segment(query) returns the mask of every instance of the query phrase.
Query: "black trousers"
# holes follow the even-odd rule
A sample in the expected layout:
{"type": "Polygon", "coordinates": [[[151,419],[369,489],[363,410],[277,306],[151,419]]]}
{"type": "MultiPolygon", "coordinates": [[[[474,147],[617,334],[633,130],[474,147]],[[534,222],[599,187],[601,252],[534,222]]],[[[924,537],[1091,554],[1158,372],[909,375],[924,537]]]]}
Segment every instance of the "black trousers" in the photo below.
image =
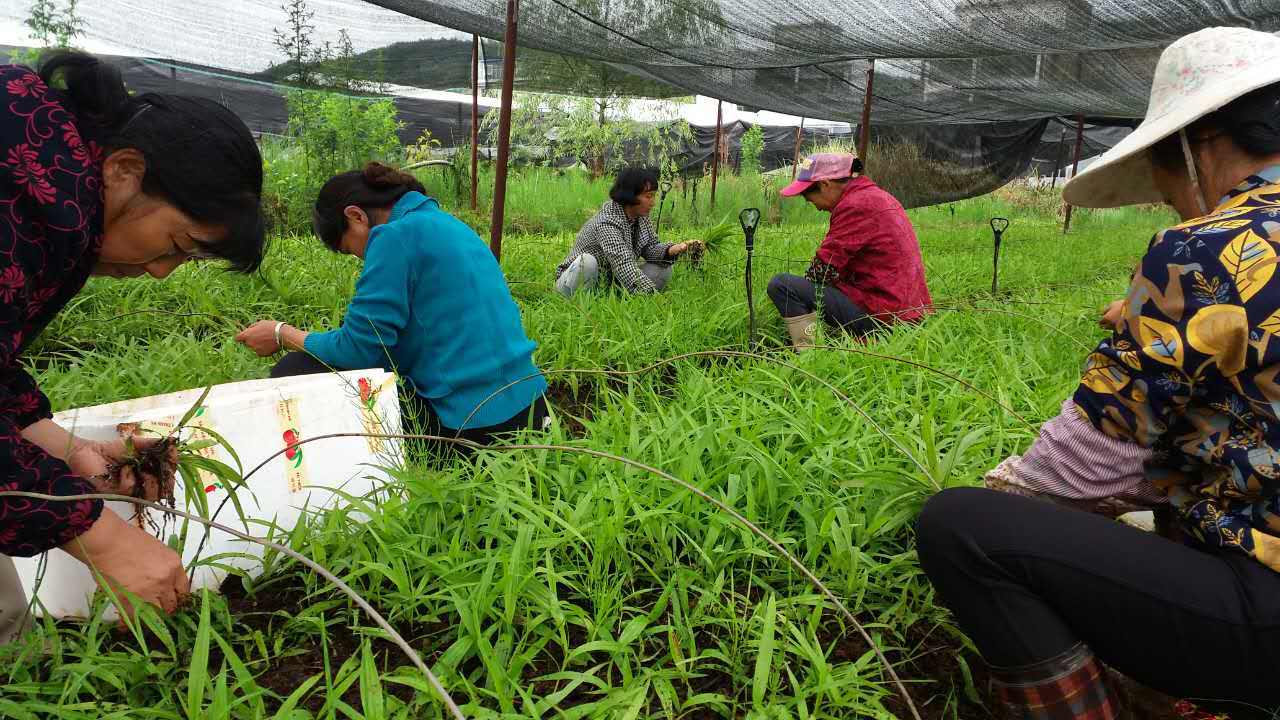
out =
{"type": "MultiPolygon", "coordinates": [[[[549,411],[544,397],[540,396],[528,407],[502,423],[493,426],[467,428],[460,431],[443,425],[428,401],[410,390],[401,387],[402,418],[407,433],[465,439],[481,445],[488,445],[499,435],[528,428],[541,429],[549,411]]],[[[277,378],[333,372],[334,370],[306,352],[294,351],[286,354],[271,368],[270,377],[277,378]]],[[[438,441],[410,441],[409,447],[424,449],[434,454],[451,453],[471,455],[470,449],[460,445],[438,441]]]]}
{"type": "Polygon", "coordinates": [[[1082,640],[1105,663],[1155,690],[1230,713],[1233,720],[1280,706],[1280,574],[1243,555],[1201,551],[1099,516],[1038,500],[976,488],[956,488],[943,491],[927,502],[917,522],[919,560],[938,594],[990,664],[1005,667],[1027,665],[1049,659],[1082,640]]]}
{"type": "Polygon", "coordinates": [[[849,333],[861,335],[869,333],[878,327],[877,322],[860,307],[835,287],[816,285],[804,277],[788,274],[779,274],[770,279],[767,289],[768,295],[783,318],[800,316],[816,311],[819,305],[818,296],[821,291],[822,316],[825,323],[849,333]]]}

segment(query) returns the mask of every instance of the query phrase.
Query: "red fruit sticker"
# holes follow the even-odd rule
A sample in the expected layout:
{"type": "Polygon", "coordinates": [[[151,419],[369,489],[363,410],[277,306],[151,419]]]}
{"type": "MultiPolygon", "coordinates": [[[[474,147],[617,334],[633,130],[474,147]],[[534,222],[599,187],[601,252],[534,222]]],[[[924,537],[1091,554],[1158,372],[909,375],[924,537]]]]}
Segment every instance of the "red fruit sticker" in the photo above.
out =
{"type": "Polygon", "coordinates": [[[283,434],[283,438],[286,444],[285,456],[289,460],[294,462],[296,468],[301,462],[302,449],[297,444],[300,440],[298,433],[295,429],[288,429],[283,434]]]}

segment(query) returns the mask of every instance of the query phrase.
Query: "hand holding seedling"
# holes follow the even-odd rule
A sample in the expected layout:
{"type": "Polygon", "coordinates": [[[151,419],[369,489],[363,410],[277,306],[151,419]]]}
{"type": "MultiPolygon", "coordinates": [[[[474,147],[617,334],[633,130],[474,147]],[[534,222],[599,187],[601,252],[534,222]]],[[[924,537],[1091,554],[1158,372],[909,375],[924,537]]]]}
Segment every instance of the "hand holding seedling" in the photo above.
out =
{"type": "Polygon", "coordinates": [[[1116,300],[1103,307],[1101,316],[1099,320],[1100,327],[1110,330],[1117,330],[1123,309],[1124,300],[1116,300]]]}
{"type": "Polygon", "coordinates": [[[123,590],[170,613],[175,611],[190,592],[190,584],[179,554],[142,529],[130,524],[110,509],[104,508],[98,521],[86,532],[64,545],[62,549],[88,566],[104,589],[116,596],[125,614],[132,617],[134,609],[128,598],[119,592],[123,590]]]}
{"type": "Polygon", "coordinates": [[[74,473],[91,481],[100,492],[126,494],[153,501],[172,497],[178,460],[178,446],[171,439],[136,436],[109,441],[93,441],[78,439],[65,460],[74,473]]]}
{"type": "Polygon", "coordinates": [[[668,257],[673,259],[676,258],[688,250],[690,243],[688,242],[680,242],[669,247],[667,253],[668,257]]]}
{"type": "Polygon", "coordinates": [[[267,357],[285,350],[301,350],[308,333],[289,325],[268,319],[255,322],[236,335],[234,339],[247,347],[261,357],[267,357]]]}

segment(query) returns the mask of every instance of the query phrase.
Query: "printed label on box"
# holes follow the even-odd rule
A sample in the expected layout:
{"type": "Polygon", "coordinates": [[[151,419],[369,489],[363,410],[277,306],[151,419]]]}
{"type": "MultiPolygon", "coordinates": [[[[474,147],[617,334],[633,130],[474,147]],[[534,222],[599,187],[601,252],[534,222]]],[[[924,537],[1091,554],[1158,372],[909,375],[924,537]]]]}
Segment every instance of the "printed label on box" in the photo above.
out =
{"type": "Polygon", "coordinates": [[[277,405],[277,410],[282,436],[286,449],[284,454],[286,479],[290,492],[300,492],[307,483],[307,474],[304,455],[304,446],[295,444],[302,439],[299,431],[300,423],[296,397],[280,401],[277,405]]]}

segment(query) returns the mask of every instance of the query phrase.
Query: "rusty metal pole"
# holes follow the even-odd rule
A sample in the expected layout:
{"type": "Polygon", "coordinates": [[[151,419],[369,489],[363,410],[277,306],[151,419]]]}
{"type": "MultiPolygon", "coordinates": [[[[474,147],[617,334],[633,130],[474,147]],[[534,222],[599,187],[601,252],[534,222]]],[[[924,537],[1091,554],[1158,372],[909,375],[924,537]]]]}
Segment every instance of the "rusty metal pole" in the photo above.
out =
{"type": "Polygon", "coordinates": [[[795,181],[798,169],[798,165],[800,161],[800,155],[805,119],[803,116],[801,122],[797,130],[794,153],[792,177],[792,181],[795,181]]]}
{"type": "Polygon", "coordinates": [[[714,211],[718,175],[719,163],[721,151],[722,135],[722,101],[718,100],[717,113],[716,130],[712,163],[712,172],[710,196],[710,208],[714,211]]]}
{"type": "MultiPolygon", "coordinates": [[[[1077,115],[1077,131],[1073,165],[1072,170],[1072,178],[1076,175],[1081,156],[1084,126],[1084,120],[1083,115],[1077,115]]],[[[1072,206],[1068,203],[1066,210],[1063,233],[1065,234],[1069,232],[1073,210],[1072,206]]]]}
{"type": "Polygon", "coordinates": [[[1051,189],[1056,189],[1056,185],[1057,177],[1062,168],[1064,150],[1067,130],[1064,126],[1061,132],[1058,150],[1056,154],[1054,169],[1051,184],[1051,189]]]}
{"type": "Polygon", "coordinates": [[[495,181],[491,225],[491,250],[495,257],[500,260],[501,252],[510,143],[511,121],[517,38],[518,0],[507,0],[506,11],[506,25],[504,41],[503,74],[497,156],[495,171],[495,181]]]}
{"type": "Polygon", "coordinates": [[[478,188],[478,124],[479,120],[478,103],[479,81],[479,35],[473,35],[472,60],[472,100],[470,138],[471,162],[470,187],[470,206],[472,211],[476,212],[478,208],[477,192],[478,188]]]}
{"type": "Polygon", "coordinates": [[[867,71],[859,142],[858,147],[858,156],[866,163],[869,148],[871,115],[875,66],[875,60],[872,59],[867,71]]]}

